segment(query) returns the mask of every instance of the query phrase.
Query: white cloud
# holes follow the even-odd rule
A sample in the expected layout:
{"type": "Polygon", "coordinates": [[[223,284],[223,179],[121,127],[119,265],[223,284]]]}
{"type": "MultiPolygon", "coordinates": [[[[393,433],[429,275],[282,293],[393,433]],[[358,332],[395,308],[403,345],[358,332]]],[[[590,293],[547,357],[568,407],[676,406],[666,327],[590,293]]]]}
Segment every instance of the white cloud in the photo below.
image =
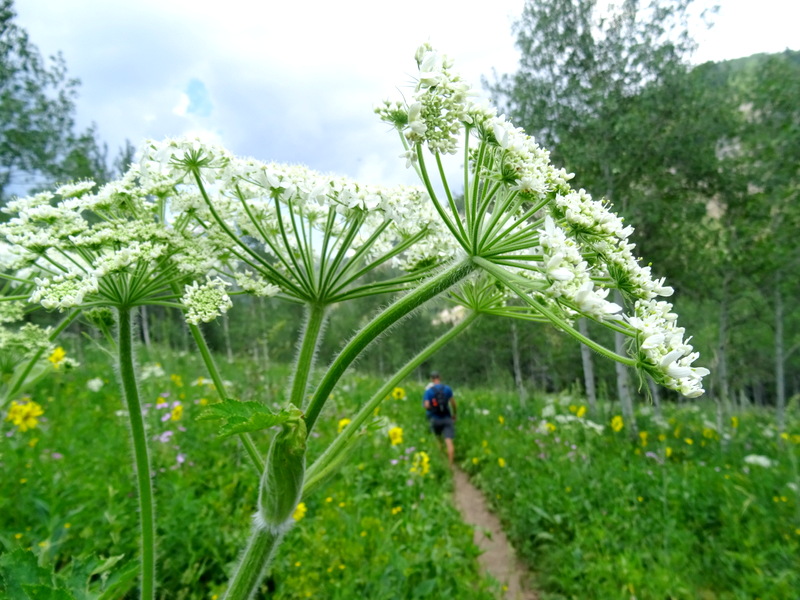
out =
{"type": "MultiPolygon", "coordinates": [[[[18,22],[47,56],[62,49],[71,75],[81,78],[77,117],[84,126],[96,121],[101,136],[114,148],[121,146],[126,138],[137,144],[142,138],[161,138],[196,131],[208,132],[235,153],[284,162],[301,162],[313,168],[382,183],[414,181],[413,172],[406,170],[398,139],[373,113],[373,107],[385,98],[399,98],[403,87],[412,83],[413,54],[418,44],[427,40],[455,59],[458,70],[479,90],[481,76],[515,71],[518,63],[510,24],[521,14],[524,0],[497,0],[476,10],[456,1],[406,0],[399,5],[363,0],[255,3],[250,0],[169,0],[141,0],[131,3],[78,0],[56,3],[51,0],[25,0],[17,5],[18,22]],[[202,90],[190,90],[191,81],[201,82],[202,90]]],[[[785,0],[760,0],[752,10],[750,0],[725,0],[717,23],[698,55],[717,59],[777,48],[796,39],[788,25],[798,22],[785,0]],[[725,55],[712,56],[708,45],[716,45],[725,55]],[[745,14],[744,25],[735,19],[745,14]]]]}

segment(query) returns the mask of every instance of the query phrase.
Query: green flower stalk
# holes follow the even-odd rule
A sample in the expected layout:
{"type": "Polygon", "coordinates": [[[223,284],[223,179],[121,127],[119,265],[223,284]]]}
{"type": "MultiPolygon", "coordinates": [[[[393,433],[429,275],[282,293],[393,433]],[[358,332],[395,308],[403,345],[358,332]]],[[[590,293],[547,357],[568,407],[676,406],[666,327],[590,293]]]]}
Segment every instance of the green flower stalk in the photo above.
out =
{"type": "Polygon", "coordinates": [[[140,402],[133,355],[132,323],[132,314],[130,309],[120,308],[118,312],[118,346],[119,372],[122,385],[123,394],[128,410],[139,499],[139,511],[141,538],[141,587],[140,596],[141,600],[154,600],[156,591],[155,546],[156,531],[155,511],[149,454],[144,421],[140,402]]]}

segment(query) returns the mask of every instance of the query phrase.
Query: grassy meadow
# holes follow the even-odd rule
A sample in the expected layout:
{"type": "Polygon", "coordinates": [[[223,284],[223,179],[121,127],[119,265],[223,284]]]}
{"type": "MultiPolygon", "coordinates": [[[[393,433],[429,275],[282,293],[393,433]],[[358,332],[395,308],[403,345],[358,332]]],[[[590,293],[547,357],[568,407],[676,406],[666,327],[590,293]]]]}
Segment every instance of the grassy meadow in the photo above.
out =
{"type": "MultiPolygon", "coordinates": [[[[542,599],[795,599],[800,588],[800,512],[797,463],[800,452],[800,422],[793,416],[783,436],[776,431],[772,412],[758,408],[726,415],[720,428],[714,406],[703,401],[665,406],[661,417],[650,406],[639,409],[636,431],[619,417],[612,403],[591,416],[581,398],[565,395],[530,398],[523,407],[515,395],[497,390],[465,390],[454,383],[459,404],[457,460],[486,494],[523,559],[532,567],[542,599]]],[[[0,589],[8,598],[136,598],[137,504],[126,418],[109,358],[98,351],[86,352],[80,370],[56,370],[28,393],[43,409],[35,424],[19,427],[4,412],[2,426],[0,512],[0,589]]],[[[423,385],[413,381],[394,391],[378,411],[384,422],[368,430],[342,470],[302,504],[261,590],[264,598],[499,598],[500,584],[480,575],[471,529],[462,523],[452,501],[452,483],[443,452],[427,431],[419,400],[423,385]]],[[[258,496],[258,478],[235,438],[218,438],[215,423],[195,420],[201,409],[217,399],[198,358],[172,353],[142,353],[140,364],[157,502],[159,598],[218,599],[247,535],[258,496]]],[[[285,389],[289,369],[240,361],[222,364],[232,394],[241,399],[278,403],[285,389]]],[[[311,438],[312,459],[375,388],[376,380],[351,374],[339,386],[311,438]]],[[[254,436],[265,453],[271,432],[254,436]]]]}

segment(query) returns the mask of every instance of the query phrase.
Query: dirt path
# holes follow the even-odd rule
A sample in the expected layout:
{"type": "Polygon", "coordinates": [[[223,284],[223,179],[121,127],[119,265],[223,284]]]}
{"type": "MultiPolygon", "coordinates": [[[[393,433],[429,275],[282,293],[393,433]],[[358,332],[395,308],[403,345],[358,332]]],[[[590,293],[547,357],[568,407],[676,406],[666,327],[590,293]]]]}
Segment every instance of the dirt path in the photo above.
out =
{"type": "Polygon", "coordinates": [[[536,593],[525,587],[530,585],[531,576],[525,567],[518,561],[497,517],[489,511],[485,499],[480,491],[472,485],[466,473],[457,468],[453,468],[455,503],[466,523],[474,527],[474,542],[483,552],[479,559],[482,569],[507,587],[505,600],[537,600],[536,593]]]}

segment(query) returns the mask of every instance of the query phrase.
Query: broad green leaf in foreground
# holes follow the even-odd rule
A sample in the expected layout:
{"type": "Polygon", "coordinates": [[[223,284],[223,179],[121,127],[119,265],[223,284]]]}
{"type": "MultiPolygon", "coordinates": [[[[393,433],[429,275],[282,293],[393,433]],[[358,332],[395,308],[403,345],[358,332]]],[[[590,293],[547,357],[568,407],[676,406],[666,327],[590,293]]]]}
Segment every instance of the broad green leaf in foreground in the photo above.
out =
{"type": "Polygon", "coordinates": [[[229,399],[222,402],[209,406],[198,416],[196,420],[225,420],[217,434],[222,437],[227,437],[234,434],[261,431],[302,417],[302,412],[294,406],[282,409],[276,413],[262,403],[251,401],[245,402],[233,399],[229,399]]]}

